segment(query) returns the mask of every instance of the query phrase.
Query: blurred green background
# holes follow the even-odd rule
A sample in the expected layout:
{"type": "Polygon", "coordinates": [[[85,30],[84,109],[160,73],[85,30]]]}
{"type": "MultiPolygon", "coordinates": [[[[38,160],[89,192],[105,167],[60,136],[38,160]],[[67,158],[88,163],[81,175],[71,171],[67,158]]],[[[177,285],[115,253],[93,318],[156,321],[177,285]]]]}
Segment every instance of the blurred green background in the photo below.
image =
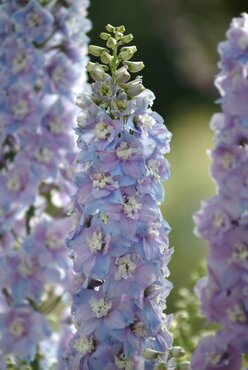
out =
{"type": "Polygon", "coordinates": [[[170,245],[175,247],[175,253],[169,267],[171,271],[170,280],[174,283],[174,288],[168,300],[168,312],[173,311],[179,287],[188,286],[190,273],[196,269],[199,262],[207,253],[207,246],[199,239],[193,235],[193,227],[192,214],[200,208],[200,200],[210,198],[215,192],[215,187],[209,176],[209,168],[210,162],[206,151],[213,146],[212,135],[208,127],[212,113],[219,111],[219,107],[214,102],[219,95],[213,84],[214,77],[218,70],[217,65],[218,59],[217,44],[225,39],[225,33],[233,17],[237,17],[241,13],[248,10],[247,0],[109,0],[91,0],[89,15],[93,25],[93,29],[90,33],[91,44],[99,44],[99,34],[107,23],[118,25],[124,24],[128,33],[132,32],[135,38],[134,43],[138,49],[135,60],[143,60],[146,66],[143,71],[144,85],[153,91],[157,97],[153,108],[164,117],[167,127],[173,134],[170,154],[168,158],[171,164],[171,177],[165,185],[166,193],[165,202],[162,206],[163,214],[172,227],[170,235],[170,245]]]}

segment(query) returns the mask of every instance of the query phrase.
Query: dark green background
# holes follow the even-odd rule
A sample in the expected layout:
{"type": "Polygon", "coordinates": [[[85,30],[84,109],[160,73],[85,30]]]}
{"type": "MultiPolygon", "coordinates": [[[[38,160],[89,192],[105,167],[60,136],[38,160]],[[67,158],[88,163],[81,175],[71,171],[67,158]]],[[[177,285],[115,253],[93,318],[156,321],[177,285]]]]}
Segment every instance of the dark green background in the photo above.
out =
{"type": "Polygon", "coordinates": [[[192,214],[199,208],[201,199],[206,199],[214,194],[215,188],[208,174],[210,162],[206,153],[207,149],[213,146],[212,135],[208,128],[209,121],[213,113],[220,109],[214,102],[219,95],[213,84],[214,77],[218,70],[217,65],[218,59],[217,44],[225,38],[225,33],[232,19],[248,9],[247,1],[242,0],[92,0],[89,13],[93,26],[90,36],[92,44],[99,44],[99,34],[107,23],[118,25],[124,24],[128,32],[132,33],[135,37],[134,43],[138,49],[134,59],[144,61],[146,67],[143,71],[144,85],[153,91],[157,97],[154,107],[164,118],[167,126],[173,133],[173,138],[169,158],[171,165],[171,179],[165,184],[166,198],[162,208],[165,217],[171,225],[170,243],[175,249],[174,257],[170,265],[171,274],[170,279],[175,286],[168,301],[168,310],[172,310],[177,294],[177,289],[181,286],[188,285],[190,272],[197,268],[197,264],[207,253],[206,245],[193,235],[193,227],[192,214]]]}

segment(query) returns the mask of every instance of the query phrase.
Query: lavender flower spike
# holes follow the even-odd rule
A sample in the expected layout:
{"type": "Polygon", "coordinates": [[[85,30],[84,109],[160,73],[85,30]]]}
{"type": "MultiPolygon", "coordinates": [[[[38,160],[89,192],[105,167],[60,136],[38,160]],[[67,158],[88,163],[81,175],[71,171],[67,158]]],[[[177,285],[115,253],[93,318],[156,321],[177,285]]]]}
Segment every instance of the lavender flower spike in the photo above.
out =
{"type": "Polygon", "coordinates": [[[196,290],[201,302],[201,309],[208,322],[218,323],[221,328],[214,337],[204,338],[199,344],[192,358],[192,370],[211,370],[217,369],[228,370],[239,370],[241,365],[241,354],[248,354],[248,293],[247,284],[248,250],[248,154],[248,99],[247,65],[248,55],[248,14],[243,13],[240,18],[234,18],[227,33],[227,40],[219,44],[220,62],[220,72],[216,79],[216,83],[221,95],[219,102],[223,112],[214,115],[210,125],[214,132],[216,145],[211,154],[213,160],[211,172],[217,186],[218,194],[207,202],[202,204],[202,209],[194,216],[197,234],[209,242],[210,250],[208,258],[208,276],[198,282],[196,290]]]}
{"type": "Polygon", "coordinates": [[[153,93],[142,85],[141,76],[130,81],[130,72],[139,71],[144,67],[143,63],[126,63],[137,49],[133,46],[125,46],[133,39],[132,35],[124,35],[125,26],[115,27],[107,24],[106,31],[99,36],[106,41],[106,47],[90,46],[89,50],[91,54],[101,59],[102,64],[89,62],[88,70],[93,80],[91,93],[80,96],[77,103],[82,112],[79,116],[77,129],[79,154],[77,160],[79,171],[74,179],[78,187],[74,202],[75,229],[68,239],[74,266],[74,280],[71,288],[73,296],[72,314],[77,330],[69,345],[69,349],[65,357],[66,369],[74,370],[83,369],[96,370],[103,369],[148,370],[164,368],[171,357],[170,353],[172,338],[168,330],[172,319],[162,311],[166,306],[166,298],[173,285],[166,279],[169,274],[167,266],[174,250],[168,248],[168,234],[170,230],[157,205],[163,201],[163,188],[160,180],[166,180],[169,175],[169,165],[163,155],[168,152],[171,135],[163,123],[163,119],[151,109],[154,98],[153,93]]]}
{"type": "MultiPolygon", "coordinates": [[[[10,369],[15,370],[30,369],[51,370],[56,365],[56,353],[60,352],[58,333],[57,329],[53,333],[50,327],[52,310],[62,301],[69,302],[68,286],[71,264],[65,242],[65,238],[71,228],[71,221],[67,214],[71,198],[75,191],[71,179],[76,145],[73,134],[73,122],[77,109],[73,101],[78,93],[78,86],[86,88],[81,78],[87,76],[80,71],[86,64],[87,40],[86,34],[91,24],[86,18],[88,1],[70,0],[61,1],[45,0],[9,0],[0,2],[0,79],[1,83],[0,102],[0,369],[10,369]],[[48,353],[46,346],[51,348],[48,353]]],[[[61,315],[57,315],[54,329],[59,327],[61,315]]]]}

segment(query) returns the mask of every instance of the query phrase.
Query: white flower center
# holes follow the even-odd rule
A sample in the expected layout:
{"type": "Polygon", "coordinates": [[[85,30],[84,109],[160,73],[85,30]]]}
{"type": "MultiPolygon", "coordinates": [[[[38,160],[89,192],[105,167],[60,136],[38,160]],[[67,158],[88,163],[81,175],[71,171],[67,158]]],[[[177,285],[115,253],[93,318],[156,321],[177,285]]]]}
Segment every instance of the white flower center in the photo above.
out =
{"type": "Polygon", "coordinates": [[[63,74],[63,69],[59,66],[58,66],[53,70],[52,74],[52,78],[55,83],[59,83],[63,80],[64,72],[63,74]]]}
{"type": "Polygon", "coordinates": [[[134,370],[134,363],[132,359],[127,357],[126,356],[124,353],[118,356],[115,356],[115,364],[117,368],[117,369],[124,370],[134,370]]]}
{"type": "Polygon", "coordinates": [[[131,197],[126,197],[125,201],[123,205],[123,211],[126,216],[130,218],[133,218],[136,213],[137,215],[137,213],[141,207],[141,204],[137,202],[134,196],[129,196],[131,197]]]}
{"type": "Polygon", "coordinates": [[[215,229],[220,229],[224,227],[225,225],[225,218],[222,213],[221,211],[218,211],[214,214],[213,219],[213,225],[215,229]]]}
{"type": "Polygon", "coordinates": [[[91,337],[80,337],[79,339],[74,342],[73,346],[76,351],[77,351],[83,356],[87,353],[91,353],[94,349],[93,338],[91,337]]]}
{"type": "Polygon", "coordinates": [[[159,237],[159,229],[161,228],[162,224],[158,222],[156,223],[152,223],[149,228],[148,231],[148,235],[151,237],[159,237]]]}
{"type": "Polygon", "coordinates": [[[25,333],[25,329],[24,320],[20,318],[15,318],[10,325],[9,324],[8,330],[12,335],[16,337],[20,337],[25,333]]]}
{"type": "Polygon", "coordinates": [[[63,132],[63,125],[61,121],[57,116],[56,118],[55,118],[49,122],[49,126],[48,124],[50,130],[52,134],[59,134],[63,132]]]}
{"type": "Polygon", "coordinates": [[[30,257],[26,257],[24,258],[23,258],[17,267],[17,269],[21,276],[25,278],[31,277],[35,271],[35,268],[34,263],[30,257]]]}
{"type": "Polygon", "coordinates": [[[42,23],[42,19],[39,14],[38,14],[34,11],[30,12],[27,16],[27,23],[28,27],[33,28],[40,26],[42,23]]]}
{"type": "Polygon", "coordinates": [[[79,114],[81,115],[78,115],[76,121],[77,119],[77,123],[79,127],[84,127],[87,120],[88,112],[88,110],[86,109],[79,114]]]}
{"type": "Polygon", "coordinates": [[[148,114],[147,113],[143,115],[138,115],[137,120],[141,123],[143,128],[146,130],[151,130],[156,122],[155,119],[148,114]]]}
{"type": "Polygon", "coordinates": [[[105,176],[105,174],[103,173],[98,172],[94,174],[93,175],[93,181],[92,183],[94,188],[100,189],[104,189],[107,185],[109,185],[113,184],[113,180],[111,176],[105,176]]]}
{"type": "Polygon", "coordinates": [[[27,64],[27,59],[26,55],[22,52],[18,52],[12,62],[12,69],[13,73],[17,73],[25,69],[27,64]]]}
{"type": "Polygon", "coordinates": [[[143,337],[147,336],[148,334],[147,328],[146,327],[144,323],[142,322],[138,322],[134,324],[132,330],[136,336],[143,337]]]}
{"type": "Polygon", "coordinates": [[[100,318],[105,317],[107,316],[112,306],[112,304],[110,300],[109,299],[99,298],[101,299],[91,298],[90,303],[91,309],[93,314],[96,318],[100,318]]]}
{"type": "Polygon", "coordinates": [[[136,264],[131,260],[131,255],[129,254],[126,255],[118,258],[116,258],[115,263],[117,266],[117,270],[114,277],[116,279],[114,280],[128,279],[129,275],[133,272],[134,272],[136,268],[136,264]]]}
{"type": "Polygon", "coordinates": [[[40,148],[36,150],[35,155],[36,160],[42,163],[49,163],[52,156],[52,154],[50,150],[46,148],[40,148]]]}
{"type": "Polygon", "coordinates": [[[46,238],[46,245],[50,250],[55,251],[59,249],[60,249],[63,244],[63,241],[60,239],[59,239],[57,235],[53,234],[48,234],[46,238]]]}
{"type": "Polygon", "coordinates": [[[234,162],[234,158],[232,154],[228,152],[227,151],[221,159],[220,162],[222,166],[225,170],[230,170],[233,166],[234,162]]]}
{"type": "Polygon", "coordinates": [[[245,244],[240,243],[239,245],[238,243],[234,245],[234,251],[232,255],[232,260],[239,262],[244,261],[248,259],[248,250],[245,245],[245,244]]]}
{"type": "Polygon", "coordinates": [[[112,90],[110,85],[105,83],[101,82],[99,89],[99,92],[100,96],[111,96],[112,94],[112,90]]]}
{"type": "Polygon", "coordinates": [[[157,179],[160,179],[159,171],[158,166],[158,162],[159,161],[151,159],[153,160],[149,160],[147,165],[151,176],[157,179]]]}
{"type": "Polygon", "coordinates": [[[19,119],[21,119],[25,117],[29,112],[29,107],[26,101],[22,99],[19,99],[16,104],[12,107],[12,111],[13,111],[15,117],[19,119]]]}
{"type": "Polygon", "coordinates": [[[232,308],[228,308],[227,311],[228,318],[232,321],[242,324],[247,323],[247,318],[242,307],[238,304],[235,304],[232,308]]]}
{"type": "Polygon", "coordinates": [[[103,233],[100,231],[94,231],[92,237],[88,239],[87,240],[89,248],[92,253],[99,251],[101,251],[104,247],[105,244],[104,237],[103,233]]]}
{"type": "Polygon", "coordinates": [[[99,122],[98,124],[97,122],[95,129],[96,135],[99,140],[106,140],[111,134],[113,130],[113,128],[112,126],[107,124],[103,122],[99,122]]]}
{"type": "Polygon", "coordinates": [[[6,185],[8,189],[9,190],[16,193],[20,191],[22,187],[22,184],[20,176],[17,174],[15,174],[9,178],[6,185]]]}
{"type": "Polygon", "coordinates": [[[133,155],[134,154],[139,152],[138,150],[129,146],[127,142],[123,141],[121,143],[116,151],[117,157],[121,160],[129,160],[133,155]]]}

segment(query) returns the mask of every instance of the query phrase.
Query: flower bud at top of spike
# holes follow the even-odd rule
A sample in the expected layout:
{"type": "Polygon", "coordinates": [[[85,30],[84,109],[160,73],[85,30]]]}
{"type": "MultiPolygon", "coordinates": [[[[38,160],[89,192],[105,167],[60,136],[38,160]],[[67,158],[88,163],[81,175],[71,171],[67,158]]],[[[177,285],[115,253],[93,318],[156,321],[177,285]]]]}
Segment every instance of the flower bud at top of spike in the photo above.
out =
{"type": "Polygon", "coordinates": [[[183,348],[179,346],[177,346],[173,347],[170,351],[170,354],[175,358],[180,358],[184,356],[185,356],[185,352],[183,348]]]}
{"type": "Polygon", "coordinates": [[[162,356],[166,353],[163,352],[161,352],[151,349],[145,349],[143,352],[143,357],[146,359],[152,360],[157,359],[161,356],[162,356]]]}
{"type": "Polygon", "coordinates": [[[105,27],[108,32],[114,32],[115,31],[115,27],[109,24],[108,23],[105,27]]]}
{"type": "Polygon", "coordinates": [[[116,31],[122,33],[124,33],[126,30],[124,25],[122,25],[117,27],[116,26],[116,31]]]}
{"type": "Polygon", "coordinates": [[[108,48],[114,49],[116,47],[117,43],[117,42],[113,37],[109,37],[106,44],[108,48]]]}
{"type": "Polygon", "coordinates": [[[125,35],[122,40],[122,42],[126,44],[127,43],[131,42],[134,38],[132,34],[127,34],[129,35],[125,35]]]}
{"type": "Polygon", "coordinates": [[[89,45],[89,46],[88,50],[91,55],[98,57],[100,57],[101,53],[105,50],[105,51],[109,51],[105,48],[94,45],[89,45]]]}
{"type": "Polygon", "coordinates": [[[132,58],[134,54],[137,50],[136,46],[131,46],[129,47],[123,47],[121,50],[119,55],[120,57],[123,61],[127,61],[132,58]]]}
{"type": "Polygon", "coordinates": [[[142,61],[138,62],[125,61],[124,63],[127,67],[130,72],[135,73],[140,72],[145,66],[143,62],[142,61]]]}
{"type": "Polygon", "coordinates": [[[126,66],[124,66],[115,71],[115,77],[118,83],[123,84],[124,84],[129,81],[130,77],[130,74],[129,74],[127,69],[126,66]]]}
{"type": "Polygon", "coordinates": [[[99,81],[103,79],[105,74],[105,71],[103,67],[98,63],[96,63],[88,62],[87,66],[87,70],[94,81],[99,81]]]}
{"type": "Polygon", "coordinates": [[[143,91],[145,90],[144,86],[142,84],[142,79],[138,76],[136,79],[127,83],[122,86],[125,90],[127,94],[129,97],[133,97],[138,95],[143,91]]]}
{"type": "Polygon", "coordinates": [[[166,363],[162,362],[161,362],[157,364],[152,368],[155,370],[167,370],[168,369],[166,363]]]}
{"type": "Polygon", "coordinates": [[[105,41],[109,39],[110,36],[111,38],[110,34],[103,32],[100,34],[100,38],[103,40],[105,40],[105,41]]]}
{"type": "Polygon", "coordinates": [[[104,50],[101,55],[100,58],[102,62],[102,63],[106,64],[110,64],[112,60],[113,57],[106,51],[104,50]]]}
{"type": "Polygon", "coordinates": [[[182,362],[177,365],[177,370],[189,370],[190,368],[190,362],[186,361],[182,362]]]}

